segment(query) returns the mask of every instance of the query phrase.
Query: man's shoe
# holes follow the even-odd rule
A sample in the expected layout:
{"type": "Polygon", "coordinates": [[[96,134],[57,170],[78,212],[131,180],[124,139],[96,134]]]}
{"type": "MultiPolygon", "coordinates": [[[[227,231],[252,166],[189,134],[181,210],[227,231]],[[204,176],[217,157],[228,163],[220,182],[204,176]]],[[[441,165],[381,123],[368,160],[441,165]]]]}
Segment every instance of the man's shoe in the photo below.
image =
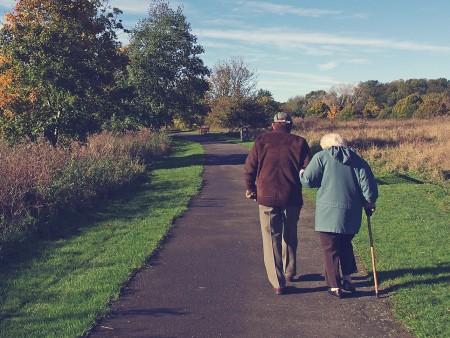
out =
{"type": "Polygon", "coordinates": [[[328,294],[335,297],[340,298],[344,297],[343,296],[342,291],[341,293],[341,289],[333,290],[330,288],[328,288],[327,291],[328,294]]]}
{"type": "Polygon", "coordinates": [[[285,292],[285,287],[282,287],[278,288],[274,288],[274,290],[275,294],[279,295],[283,295],[285,292]]]}
{"type": "Polygon", "coordinates": [[[355,294],[357,292],[355,288],[350,281],[346,280],[344,280],[342,284],[342,289],[353,294],[355,294]]]}

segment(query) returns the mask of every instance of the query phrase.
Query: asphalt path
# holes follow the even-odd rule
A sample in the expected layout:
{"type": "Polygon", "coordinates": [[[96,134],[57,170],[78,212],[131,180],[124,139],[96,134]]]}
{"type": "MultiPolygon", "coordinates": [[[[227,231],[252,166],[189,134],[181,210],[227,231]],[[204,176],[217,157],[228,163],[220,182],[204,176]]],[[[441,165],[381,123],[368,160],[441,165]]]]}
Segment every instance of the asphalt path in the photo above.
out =
{"type": "Polygon", "coordinates": [[[90,335],[96,337],[272,337],[410,337],[392,318],[388,308],[388,297],[384,295],[377,299],[374,295],[373,286],[364,270],[355,276],[354,283],[359,291],[358,296],[338,299],[327,294],[324,281],[322,256],[317,235],[314,231],[314,206],[308,203],[303,207],[299,222],[298,276],[289,286],[288,294],[276,295],[267,279],[264,267],[257,203],[245,198],[244,170],[243,166],[248,150],[242,146],[213,140],[207,136],[192,135],[187,137],[202,144],[205,150],[204,184],[200,193],[192,200],[188,212],[176,221],[164,245],[142,270],[138,272],[124,288],[121,297],[111,305],[110,314],[99,322],[90,335]]]}

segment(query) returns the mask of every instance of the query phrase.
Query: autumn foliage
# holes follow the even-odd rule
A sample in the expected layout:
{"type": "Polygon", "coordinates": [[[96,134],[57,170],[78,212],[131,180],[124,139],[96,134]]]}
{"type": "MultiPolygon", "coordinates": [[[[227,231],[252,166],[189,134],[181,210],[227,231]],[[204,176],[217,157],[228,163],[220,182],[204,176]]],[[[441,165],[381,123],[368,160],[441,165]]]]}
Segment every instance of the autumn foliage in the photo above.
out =
{"type": "Polygon", "coordinates": [[[107,12],[103,1],[75,0],[56,1],[52,0],[18,0],[12,12],[5,15],[0,41],[0,110],[1,134],[10,140],[14,140],[26,137],[32,140],[43,133],[54,146],[60,137],[83,140],[88,134],[99,131],[102,122],[113,110],[115,77],[126,65],[124,56],[119,50],[119,45],[116,41],[115,30],[122,26],[115,18],[120,11],[107,12]]]}

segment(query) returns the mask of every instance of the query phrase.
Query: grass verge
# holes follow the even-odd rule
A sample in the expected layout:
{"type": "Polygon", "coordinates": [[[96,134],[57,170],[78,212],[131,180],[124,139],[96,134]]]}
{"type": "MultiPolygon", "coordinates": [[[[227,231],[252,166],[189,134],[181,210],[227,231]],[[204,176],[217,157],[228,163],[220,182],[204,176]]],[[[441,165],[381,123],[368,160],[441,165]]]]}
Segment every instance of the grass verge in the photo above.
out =
{"type": "MultiPolygon", "coordinates": [[[[402,179],[398,177],[378,177],[380,197],[377,203],[377,210],[371,218],[374,245],[377,267],[377,274],[381,297],[386,296],[395,318],[416,337],[450,337],[450,253],[448,243],[450,230],[449,219],[449,200],[447,192],[443,187],[432,184],[415,184],[413,180],[402,179]]],[[[370,248],[365,215],[360,233],[354,239],[355,250],[366,271],[372,272],[370,248]]],[[[304,196],[310,201],[314,202],[316,189],[304,189],[304,196]]]]}
{"type": "MultiPolygon", "coordinates": [[[[377,211],[372,217],[373,236],[377,265],[377,273],[382,294],[387,294],[394,314],[399,321],[417,337],[450,337],[450,252],[447,247],[450,233],[448,196],[442,187],[431,184],[400,183],[380,185],[380,197],[377,203],[377,211]]],[[[367,228],[363,223],[362,231],[355,238],[355,247],[366,268],[371,266],[371,260],[367,228]]]]}
{"type": "Polygon", "coordinates": [[[123,283],[128,280],[135,270],[139,269],[158,247],[172,225],[174,220],[185,212],[190,199],[197,193],[201,186],[202,178],[203,149],[198,144],[177,140],[175,153],[156,164],[149,174],[145,183],[136,190],[124,192],[122,196],[90,215],[77,215],[75,224],[71,215],[72,231],[63,237],[37,244],[1,263],[0,276],[0,337],[68,337],[81,336],[93,326],[98,318],[107,313],[109,303],[118,297],[123,283]]]}

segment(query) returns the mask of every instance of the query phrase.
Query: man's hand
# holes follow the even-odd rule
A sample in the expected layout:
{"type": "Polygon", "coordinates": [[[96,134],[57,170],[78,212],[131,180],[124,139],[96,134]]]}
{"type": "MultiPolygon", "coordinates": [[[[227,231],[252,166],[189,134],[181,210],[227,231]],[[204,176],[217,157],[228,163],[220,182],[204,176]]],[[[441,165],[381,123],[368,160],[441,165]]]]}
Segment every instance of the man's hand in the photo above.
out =
{"type": "Polygon", "coordinates": [[[256,196],[257,198],[256,192],[251,190],[246,190],[245,194],[246,198],[252,199],[256,201],[256,196]]]}

